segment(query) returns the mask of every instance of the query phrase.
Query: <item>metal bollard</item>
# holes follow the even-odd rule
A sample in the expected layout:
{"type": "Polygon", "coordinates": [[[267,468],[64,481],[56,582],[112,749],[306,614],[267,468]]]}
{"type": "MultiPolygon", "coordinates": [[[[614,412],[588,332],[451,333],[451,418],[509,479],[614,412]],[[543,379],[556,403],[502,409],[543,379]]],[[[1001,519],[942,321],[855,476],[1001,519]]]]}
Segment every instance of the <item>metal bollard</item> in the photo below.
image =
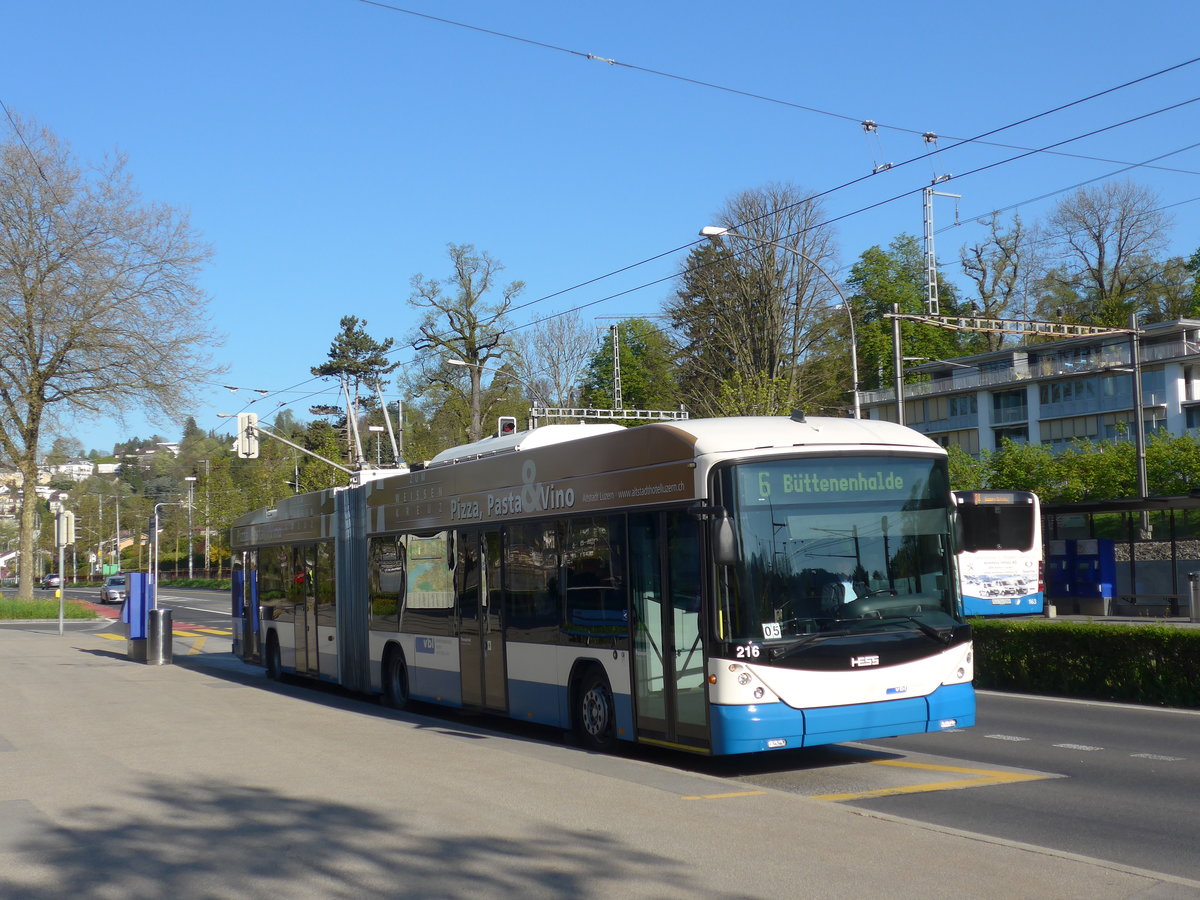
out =
{"type": "Polygon", "coordinates": [[[1192,572],[1188,574],[1189,587],[1190,622],[1200,622],[1200,572],[1192,572]]]}
{"type": "Polygon", "coordinates": [[[149,610],[149,616],[146,645],[146,657],[145,662],[149,665],[168,665],[173,663],[173,639],[172,610],[159,608],[149,610]]]}

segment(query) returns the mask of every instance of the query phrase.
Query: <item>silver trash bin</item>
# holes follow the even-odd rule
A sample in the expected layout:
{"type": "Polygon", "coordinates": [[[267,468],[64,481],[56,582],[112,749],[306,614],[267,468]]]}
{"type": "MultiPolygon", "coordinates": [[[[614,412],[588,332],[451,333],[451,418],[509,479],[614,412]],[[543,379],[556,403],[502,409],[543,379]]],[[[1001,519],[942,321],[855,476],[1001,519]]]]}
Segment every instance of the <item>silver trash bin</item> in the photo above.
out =
{"type": "Polygon", "coordinates": [[[172,611],[168,609],[150,609],[148,613],[148,619],[145,662],[149,665],[167,665],[172,663],[173,651],[172,611]]]}

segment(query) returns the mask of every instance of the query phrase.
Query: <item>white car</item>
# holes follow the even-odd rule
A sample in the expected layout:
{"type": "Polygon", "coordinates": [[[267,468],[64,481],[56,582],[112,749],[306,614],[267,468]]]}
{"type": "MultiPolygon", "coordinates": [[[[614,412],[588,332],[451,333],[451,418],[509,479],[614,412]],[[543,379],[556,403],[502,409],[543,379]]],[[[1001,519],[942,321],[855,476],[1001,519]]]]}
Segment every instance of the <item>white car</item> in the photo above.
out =
{"type": "Polygon", "coordinates": [[[124,601],[126,594],[126,577],[123,575],[108,576],[101,588],[100,595],[100,600],[101,604],[107,604],[111,602],[115,602],[119,603],[124,601]]]}

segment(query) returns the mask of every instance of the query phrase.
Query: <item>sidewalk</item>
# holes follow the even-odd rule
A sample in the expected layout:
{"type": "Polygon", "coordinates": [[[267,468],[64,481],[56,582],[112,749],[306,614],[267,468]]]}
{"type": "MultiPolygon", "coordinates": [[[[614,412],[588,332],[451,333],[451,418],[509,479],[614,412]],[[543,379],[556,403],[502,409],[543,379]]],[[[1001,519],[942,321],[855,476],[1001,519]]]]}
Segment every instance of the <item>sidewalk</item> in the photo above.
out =
{"type": "Polygon", "coordinates": [[[395,712],[326,689],[275,684],[231,657],[190,657],[171,666],[151,667],[126,661],[123,646],[88,631],[0,629],[0,893],[5,899],[118,898],[496,897],[817,898],[879,894],[892,898],[1176,898],[1200,896],[1200,883],[890,818],[780,792],[746,790],[746,784],[491,732],[467,724],[395,712]]]}

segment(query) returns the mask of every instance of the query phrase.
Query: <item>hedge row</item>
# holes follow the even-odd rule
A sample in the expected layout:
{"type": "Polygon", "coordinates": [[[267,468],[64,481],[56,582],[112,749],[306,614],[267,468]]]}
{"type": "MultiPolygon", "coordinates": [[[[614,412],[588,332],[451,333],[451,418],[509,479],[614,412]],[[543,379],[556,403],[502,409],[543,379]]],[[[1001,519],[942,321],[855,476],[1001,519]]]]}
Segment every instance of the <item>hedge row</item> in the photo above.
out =
{"type": "Polygon", "coordinates": [[[1179,707],[1200,708],[1200,629],[1043,621],[972,620],[975,654],[975,683],[978,688],[1015,691],[1067,697],[1179,707]]]}

